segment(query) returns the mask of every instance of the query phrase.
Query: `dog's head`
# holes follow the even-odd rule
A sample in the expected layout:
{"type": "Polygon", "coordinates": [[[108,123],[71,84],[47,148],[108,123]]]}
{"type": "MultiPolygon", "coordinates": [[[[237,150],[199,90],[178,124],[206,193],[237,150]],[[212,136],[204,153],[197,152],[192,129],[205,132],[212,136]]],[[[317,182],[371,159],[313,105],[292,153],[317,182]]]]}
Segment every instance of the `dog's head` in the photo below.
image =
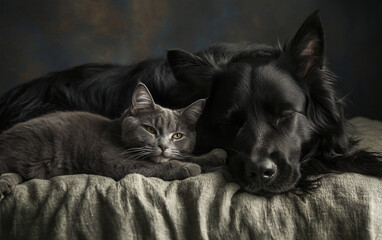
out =
{"type": "MultiPolygon", "coordinates": [[[[229,164],[235,177],[244,189],[253,193],[278,193],[288,191],[296,187],[303,173],[301,166],[307,157],[328,146],[338,145],[338,140],[343,134],[341,103],[336,99],[332,84],[333,77],[326,68],[324,56],[324,34],[318,12],[315,12],[304,22],[291,42],[282,47],[272,47],[256,44],[216,45],[195,55],[181,50],[172,50],[168,52],[168,60],[176,78],[190,88],[200,92],[208,91],[209,97],[200,123],[198,143],[200,147],[221,147],[227,149],[230,155],[229,164]]],[[[321,153],[325,156],[324,149],[321,153]]]]}

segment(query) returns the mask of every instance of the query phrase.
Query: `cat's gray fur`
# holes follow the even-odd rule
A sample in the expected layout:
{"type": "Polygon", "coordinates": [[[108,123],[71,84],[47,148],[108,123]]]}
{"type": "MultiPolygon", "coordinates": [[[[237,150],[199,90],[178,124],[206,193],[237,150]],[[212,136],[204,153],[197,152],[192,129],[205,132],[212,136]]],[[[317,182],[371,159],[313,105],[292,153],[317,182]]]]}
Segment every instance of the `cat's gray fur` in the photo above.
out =
{"type": "Polygon", "coordinates": [[[187,107],[179,110],[170,110],[155,104],[146,86],[139,83],[134,92],[131,107],[125,111],[119,119],[111,120],[101,116],[85,112],[59,112],[47,115],[18,124],[0,135],[0,199],[10,192],[13,187],[22,181],[36,178],[45,179],[60,175],[85,173],[108,176],[117,180],[130,173],[139,173],[148,177],[157,177],[166,180],[182,179],[200,174],[202,169],[218,166],[224,163],[226,156],[224,150],[216,149],[209,153],[198,157],[191,156],[195,142],[195,125],[202,111],[204,104],[204,100],[198,100],[187,107]],[[181,133],[185,136],[177,140],[172,138],[174,133],[181,133]],[[155,134],[149,132],[146,127],[150,127],[155,130],[155,134]]]}

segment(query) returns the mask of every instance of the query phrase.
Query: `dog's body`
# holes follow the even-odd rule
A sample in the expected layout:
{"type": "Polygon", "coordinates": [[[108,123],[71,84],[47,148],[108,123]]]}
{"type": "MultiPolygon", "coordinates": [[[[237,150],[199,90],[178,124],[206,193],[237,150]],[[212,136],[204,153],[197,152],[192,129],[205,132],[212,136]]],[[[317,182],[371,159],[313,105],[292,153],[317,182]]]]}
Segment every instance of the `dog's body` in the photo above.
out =
{"type": "Polygon", "coordinates": [[[314,13],[307,19],[291,42],[282,48],[248,43],[214,45],[203,51],[193,54],[180,50],[168,51],[167,60],[150,60],[126,67],[107,65],[86,65],[65,71],[51,74],[15,88],[4,95],[0,101],[0,132],[19,122],[56,110],[83,110],[101,114],[111,118],[120,115],[121,111],[130,105],[131,94],[137,82],[141,81],[146,84],[161,106],[177,108],[182,107],[200,98],[209,97],[198,127],[198,139],[196,149],[202,153],[217,147],[228,149],[230,157],[229,162],[234,176],[244,189],[253,193],[279,193],[298,188],[309,188],[308,175],[313,174],[331,172],[355,172],[382,177],[382,162],[379,154],[355,149],[356,141],[349,136],[343,113],[343,105],[332,86],[334,77],[326,67],[324,55],[324,35],[318,13],[314,13]]]}
{"type": "MultiPolygon", "coordinates": [[[[118,117],[124,109],[130,106],[131,95],[138,82],[143,82],[147,86],[158,103],[166,107],[178,108],[183,107],[195,99],[208,96],[208,91],[200,92],[198,86],[191,86],[175,79],[167,60],[163,58],[143,61],[133,65],[123,66],[104,64],[86,64],[62,71],[54,72],[20,85],[5,93],[0,99],[0,133],[17,123],[22,122],[41,115],[59,110],[64,111],[81,110],[100,114],[112,118],[118,117]]],[[[233,58],[241,54],[250,52],[261,56],[264,51],[264,47],[257,44],[243,43],[236,44],[223,43],[214,45],[196,54],[198,55],[208,56],[218,62],[228,62],[233,58]]]]}

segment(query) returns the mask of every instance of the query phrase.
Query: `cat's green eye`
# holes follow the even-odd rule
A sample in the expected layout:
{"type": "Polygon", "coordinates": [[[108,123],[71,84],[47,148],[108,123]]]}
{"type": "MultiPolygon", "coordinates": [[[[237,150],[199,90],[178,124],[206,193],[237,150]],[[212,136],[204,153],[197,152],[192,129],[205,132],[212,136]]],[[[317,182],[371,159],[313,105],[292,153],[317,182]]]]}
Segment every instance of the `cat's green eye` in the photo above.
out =
{"type": "Polygon", "coordinates": [[[172,138],[175,139],[179,139],[183,137],[183,134],[179,133],[176,133],[172,135],[172,138]]]}
{"type": "Polygon", "coordinates": [[[156,134],[156,132],[154,128],[150,126],[145,126],[145,128],[148,132],[152,134],[156,134]]]}

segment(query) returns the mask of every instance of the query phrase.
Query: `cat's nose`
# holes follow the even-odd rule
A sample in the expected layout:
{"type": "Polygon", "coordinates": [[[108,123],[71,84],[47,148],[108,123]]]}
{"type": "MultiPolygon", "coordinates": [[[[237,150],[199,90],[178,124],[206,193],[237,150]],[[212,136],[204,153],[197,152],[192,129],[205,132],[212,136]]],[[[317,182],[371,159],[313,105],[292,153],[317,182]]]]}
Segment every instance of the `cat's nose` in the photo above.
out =
{"type": "Polygon", "coordinates": [[[159,146],[163,152],[164,151],[165,151],[168,147],[164,145],[159,145],[159,146]]]}

